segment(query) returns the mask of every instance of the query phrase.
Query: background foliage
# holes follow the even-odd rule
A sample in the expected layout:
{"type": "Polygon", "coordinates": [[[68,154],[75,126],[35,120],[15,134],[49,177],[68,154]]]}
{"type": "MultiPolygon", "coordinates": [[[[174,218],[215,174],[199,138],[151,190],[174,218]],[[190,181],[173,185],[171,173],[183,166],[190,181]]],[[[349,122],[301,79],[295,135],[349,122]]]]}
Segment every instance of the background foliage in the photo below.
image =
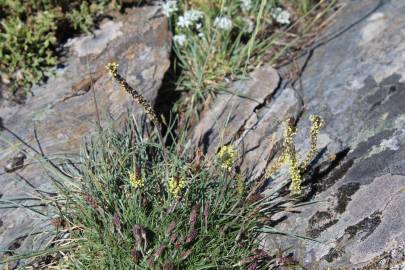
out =
{"type": "Polygon", "coordinates": [[[109,10],[119,8],[120,4],[116,1],[100,0],[91,1],[69,0],[0,0],[0,72],[3,83],[8,84],[10,89],[14,91],[21,88],[28,91],[31,86],[41,81],[52,73],[52,69],[57,63],[57,51],[59,44],[77,32],[90,32],[97,20],[109,10]]]}
{"type": "Polygon", "coordinates": [[[227,82],[245,77],[247,73],[266,63],[276,66],[293,60],[299,52],[313,41],[316,34],[322,28],[336,1],[332,0],[215,0],[179,0],[181,1],[166,1],[173,4],[166,7],[167,15],[170,19],[172,29],[175,34],[174,39],[174,48],[177,56],[176,63],[180,71],[177,81],[177,90],[185,93],[173,109],[178,112],[186,114],[188,119],[190,115],[198,115],[210,101],[215,94],[225,90],[227,82]]]}

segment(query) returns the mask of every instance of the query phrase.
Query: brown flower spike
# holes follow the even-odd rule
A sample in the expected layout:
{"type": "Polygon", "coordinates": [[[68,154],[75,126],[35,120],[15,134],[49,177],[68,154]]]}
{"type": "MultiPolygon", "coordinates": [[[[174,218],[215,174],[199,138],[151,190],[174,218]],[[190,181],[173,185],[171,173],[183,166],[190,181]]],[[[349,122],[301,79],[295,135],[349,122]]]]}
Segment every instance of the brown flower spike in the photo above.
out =
{"type": "Polygon", "coordinates": [[[131,94],[135,101],[136,101],[143,107],[149,118],[153,123],[155,126],[160,127],[161,125],[155,112],[152,107],[149,103],[139,92],[129,85],[125,79],[118,73],[118,64],[114,62],[113,62],[106,64],[106,69],[110,72],[111,76],[118,82],[121,88],[130,94],[131,94]]]}

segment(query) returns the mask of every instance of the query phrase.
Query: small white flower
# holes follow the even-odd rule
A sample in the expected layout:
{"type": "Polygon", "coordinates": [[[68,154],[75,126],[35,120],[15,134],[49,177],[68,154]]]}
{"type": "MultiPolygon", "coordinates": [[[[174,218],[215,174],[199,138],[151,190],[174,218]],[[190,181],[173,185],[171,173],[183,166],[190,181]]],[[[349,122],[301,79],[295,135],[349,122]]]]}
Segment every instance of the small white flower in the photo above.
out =
{"type": "Polygon", "coordinates": [[[185,11],[184,16],[184,17],[193,22],[196,22],[203,17],[204,13],[198,10],[187,10],[189,11],[185,11]]]}
{"type": "Polygon", "coordinates": [[[196,10],[189,10],[184,12],[183,16],[180,16],[178,19],[177,26],[184,28],[187,28],[191,26],[196,22],[198,21],[203,17],[204,13],[200,11],[196,10]]]}
{"type": "Polygon", "coordinates": [[[254,29],[254,24],[251,20],[247,18],[243,18],[244,24],[245,22],[244,31],[247,33],[252,33],[254,29]]]}
{"type": "Polygon", "coordinates": [[[205,37],[204,33],[201,33],[201,31],[198,35],[198,37],[203,38],[205,37]]]}
{"type": "Polygon", "coordinates": [[[232,20],[229,18],[225,16],[223,17],[216,17],[214,21],[214,26],[220,29],[226,30],[230,30],[232,27],[232,20]]]}
{"type": "Polygon", "coordinates": [[[182,28],[187,28],[193,24],[193,22],[184,16],[180,16],[179,18],[178,16],[177,26],[181,27],[182,28]]]}
{"type": "Polygon", "coordinates": [[[241,0],[241,5],[242,11],[247,12],[251,10],[252,6],[252,1],[250,0],[241,0]]]}
{"type": "Polygon", "coordinates": [[[280,8],[276,8],[272,13],[273,18],[279,23],[282,24],[290,24],[290,14],[287,10],[283,10],[280,8]]]}
{"type": "Polygon", "coordinates": [[[167,17],[169,17],[171,14],[172,13],[178,10],[177,5],[177,1],[174,1],[170,0],[162,4],[162,13],[167,17]]]}
{"type": "Polygon", "coordinates": [[[196,27],[197,30],[201,29],[202,25],[201,23],[197,23],[196,26],[196,27]]]}
{"type": "Polygon", "coordinates": [[[186,42],[186,36],[183,34],[179,34],[181,35],[175,35],[173,38],[173,39],[179,46],[183,46],[186,42]]]}

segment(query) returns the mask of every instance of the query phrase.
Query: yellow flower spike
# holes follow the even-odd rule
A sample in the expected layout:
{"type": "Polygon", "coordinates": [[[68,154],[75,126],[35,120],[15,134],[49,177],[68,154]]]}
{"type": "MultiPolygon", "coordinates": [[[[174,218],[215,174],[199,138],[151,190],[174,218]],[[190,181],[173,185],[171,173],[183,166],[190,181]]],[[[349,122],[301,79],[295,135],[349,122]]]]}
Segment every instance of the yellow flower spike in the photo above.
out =
{"type": "Polygon", "coordinates": [[[296,163],[290,163],[289,169],[289,173],[291,180],[290,190],[292,195],[300,195],[301,191],[301,183],[302,179],[301,176],[301,172],[299,168],[296,163]]]}
{"type": "Polygon", "coordinates": [[[143,178],[141,177],[140,172],[136,171],[129,173],[129,181],[131,185],[134,189],[139,189],[143,187],[145,182],[143,178]]]}
{"type": "Polygon", "coordinates": [[[185,186],[185,180],[182,176],[181,178],[170,178],[168,182],[168,190],[170,194],[171,194],[175,197],[179,197],[180,193],[183,189],[185,186]]]}
{"type": "Polygon", "coordinates": [[[289,147],[294,144],[294,137],[296,133],[296,128],[294,125],[294,120],[292,117],[285,122],[286,127],[284,133],[284,147],[288,148],[289,147]]]}
{"type": "Polygon", "coordinates": [[[311,115],[310,117],[311,125],[312,123],[311,130],[312,131],[318,133],[320,129],[324,126],[324,122],[323,119],[318,116],[314,115],[311,115]]]}
{"type": "Polygon", "coordinates": [[[294,142],[294,138],[296,133],[296,129],[293,118],[288,119],[285,123],[286,127],[284,131],[284,135],[283,150],[281,154],[277,160],[272,165],[267,171],[266,176],[269,177],[271,176],[284,164],[288,165],[289,169],[289,175],[291,179],[291,183],[290,187],[291,195],[299,195],[301,192],[301,188],[302,174],[307,168],[310,163],[313,159],[316,154],[317,150],[317,143],[318,137],[320,130],[324,125],[323,119],[318,116],[311,115],[310,118],[311,125],[310,132],[310,149],[307,154],[305,160],[299,163],[295,146],[294,142]]]}
{"type": "Polygon", "coordinates": [[[114,62],[109,62],[111,63],[108,63],[105,67],[110,73],[112,76],[116,76],[116,75],[118,71],[118,66],[119,66],[118,64],[114,62]]]}
{"type": "Polygon", "coordinates": [[[244,176],[240,173],[238,173],[236,177],[236,183],[237,191],[238,195],[242,196],[245,190],[244,176]]]}
{"type": "Polygon", "coordinates": [[[222,147],[221,147],[217,155],[219,162],[222,168],[227,169],[225,170],[231,171],[232,168],[235,162],[238,155],[237,151],[231,146],[224,146],[222,147]]]}
{"type": "Polygon", "coordinates": [[[318,134],[319,136],[320,129],[324,126],[324,122],[323,119],[318,116],[312,115],[309,117],[311,124],[310,132],[309,137],[310,135],[310,149],[307,154],[305,159],[301,164],[300,166],[301,170],[305,170],[313,159],[316,154],[317,150],[318,134]]]}

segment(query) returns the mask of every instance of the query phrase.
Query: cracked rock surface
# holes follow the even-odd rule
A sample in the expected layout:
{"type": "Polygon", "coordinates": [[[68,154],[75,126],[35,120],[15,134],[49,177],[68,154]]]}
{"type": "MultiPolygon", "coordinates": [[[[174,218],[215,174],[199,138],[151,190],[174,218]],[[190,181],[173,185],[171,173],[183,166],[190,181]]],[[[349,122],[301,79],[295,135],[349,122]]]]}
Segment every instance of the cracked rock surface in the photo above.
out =
{"type": "MultiPolygon", "coordinates": [[[[308,149],[309,116],[313,114],[321,115],[326,124],[319,136],[319,154],[304,177],[302,201],[323,201],[299,208],[300,213],[282,213],[274,217],[273,224],[279,230],[313,238],[320,242],[298,240],[290,237],[275,235],[268,236],[265,243],[270,250],[284,250],[290,247],[295,259],[308,269],[366,268],[371,269],[397,269],[405,259],[403,252],[405,245],[405,36],[405,2],[400,0],[382,1],[371,0],[367,1],[343,1],[345,5],[338,13],[328,30],[321,36],[317,45],[299,61],[302,70],[299,79],[287,79],[288,67],[280,71],[281,82],[275,71],[266,66],[253,73],[250,79],[230,85],[230,90],[255,99],[253,100],[223,94],[214,103],[209,111],[204,114],[195,132],[194,141],[212,156],[223,144],[233,144],[241,154],[238,164],[250,180],[258,179],[275,158],[280,148],[283,129],[279,122],[291,116],[297,119],[298,133],[296,139],[297,150],[303,157],[308,149]],[[264,75],[257,80],[257,73],[264,75]],[[395,256],[387,256],[393,252],[395,256]]],[[[271,180],[268,190],[282,184],[288,178],[283,170],[271,180]]]]}
{"type": "MultiPolygon", "coordinates": [[[[0,107],[0,115],[4,126],[19,136],[38,151],[42,151],[57,164],[57,157],[63,155],[77,155],[83,139],[97,130],[98,122],[94,99],[96,99],[102,126],[107,124],[111,118],[118,127],[128,115],[128,111],[140,120],[144,112],[128,94],[119,89],[118,85],[114,84],[104,68],[107,62],[114,60],[119,64],[119,72],[153,104],[164,75],[170,64],[171,37],[165,17],[160,16],[156,7],[146,7],[131,10],[114,21],[106,21],[95,31],[94,36],[77,37],[69,42],[69,54],[63,68],[58,69],[56,75],[48,80],[46,84],[34,87],[32,91],[34,95],[29,97],[25,105],[8,106],[4,100],[0,107]]],[[[21,143],[4,129],[0,135],[12,144],[1,141],[0,166],[4,168],[21,148],[27,152],[27,157],[21,165],[7,173],[2,170],[0,177],[0,197],[4,200],[20,197],[27,197],[27,194],[39,195],[33,189],[38,189],[47,192],[52,191],[50,179],[37,161],[33,157],[33,150],[21,143]]],[[[46,225],[39,215],[26,209],[0,209],[0,250],[37,249],[46,238],[36,234],[46,225]]],[[[22,200],[21,204],[28,203],[22,200]]],[[[4,253],[0,253],[0,258],[4,253]]]]}

